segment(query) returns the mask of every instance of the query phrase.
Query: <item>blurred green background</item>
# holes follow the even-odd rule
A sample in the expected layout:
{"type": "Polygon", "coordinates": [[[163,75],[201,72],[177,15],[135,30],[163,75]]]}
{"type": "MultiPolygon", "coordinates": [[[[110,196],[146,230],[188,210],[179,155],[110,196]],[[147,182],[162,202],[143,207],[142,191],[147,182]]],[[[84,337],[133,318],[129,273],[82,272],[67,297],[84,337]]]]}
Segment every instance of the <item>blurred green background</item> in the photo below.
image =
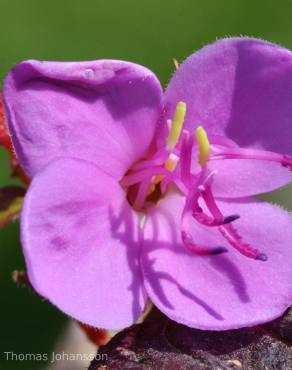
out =
{"type": "MultiPolygon", "coordinates": [[[[275,1],[271,0],[220,0],[182,0],[178,1],[170,0],[58,0],[43,1],[37,0],[0,0],[0,76],[1,80],[13,65],[24,59],[59,60],[86,60],[104,58],[124,59],[145,65],[154,71],[165,86],[174,69],[172,59],[174,57],[181,61],[192,52],[217,38],[233,35],[247,35],[265,39],[284,45],[292,50],[292,0],[275,1]]],[[[39,353],[52,351],[54,344],[66,321],[65,317],[53,307],[29,291],[16,287],[11,280],[11,271],[24,267],[19,242],[18,224],[13,224],[0,232],[0,281],[1,287],[0,368],[5,370],[30,369],[43,369],[45,365],[35,362],[6,362],[2,351],[39,353]]],[[[292,189],[287,188],[265,197],[292,209],[292,189]]],[[[0,150],[0,186],[11,184],[6,154],[0,150]]]]}

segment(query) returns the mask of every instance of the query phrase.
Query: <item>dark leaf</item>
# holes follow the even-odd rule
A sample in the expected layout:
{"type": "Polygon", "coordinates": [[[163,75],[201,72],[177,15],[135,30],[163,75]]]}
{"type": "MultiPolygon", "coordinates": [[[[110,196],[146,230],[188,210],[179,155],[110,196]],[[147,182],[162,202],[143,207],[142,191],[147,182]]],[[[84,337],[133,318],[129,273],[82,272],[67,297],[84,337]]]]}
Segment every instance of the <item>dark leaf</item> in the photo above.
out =
{"type": "Polygon", "coordinates": [[[3,101],[1,93],[0,94],[0,147],[3,147],[9,152],[10,156],[11,176],[15,178],[19,178],[24,184],[28,185],[30,181],[22,169],[17,159],[14,151],[13,146],[8,130],[5,120],[4,113],[3,101]]]}
{"type": "Polygon", "coordinates": [[[18,270],[16,270],[12,272],[12,280],[21,287],[28,288],[29,288],[33,289],[31,285],[26,272],[24,271],[18,270]]]}
{"type": "MultiPolygon", "coordinates": [[[[101,346],[95,360],[91,364],[88,370],[100,370],[104,369],[111,370],[125,369],[146,370],[170,370],[175,369],[179,370],[210,369],[223,370],[248,369],[267,369],[288,370],[292,369],[292,349],[287,343],[280,340],[259,327],[225,331],[224,332],[204,331],[189,328],[178,324],[168,319],[156,309],[154,308],[144,323],[135,325],[119,333],[106,346],[101,346]]],[[[287,325],[291,327],[291,320],[287,325]]]]}
{"type": "Polygon", "coordinates": [[[23,200],[25,193],[25,189],[21,187],[15,186],[10,186],[6,187],[0,188],[0,228],[1,228],[10,222],[18,218],[22,205],[23,200]]]}
{"type": "Polygon", "coordinates": [[[13,151],[13,149],[12,144],[4,118],[4,111],[2,94],[0,92],[0,146],[1,146],[5,147],[11,154],[13,151]]]}
{"type": "Polygon", "coordinates": [[[272,334],[276,336],[278,335],[281,339],[288,341],[292,346],[292,308],[289,308],[283,316],[267,324],[263,325],[263,328],[267,330],[272,334]]]}

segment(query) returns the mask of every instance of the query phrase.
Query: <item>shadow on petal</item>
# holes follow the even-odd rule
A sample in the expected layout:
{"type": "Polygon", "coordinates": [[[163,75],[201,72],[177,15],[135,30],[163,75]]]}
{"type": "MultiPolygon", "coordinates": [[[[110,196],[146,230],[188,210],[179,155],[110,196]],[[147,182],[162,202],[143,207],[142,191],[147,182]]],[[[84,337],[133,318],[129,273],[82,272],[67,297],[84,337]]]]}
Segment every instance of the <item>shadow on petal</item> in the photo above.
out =
{"type": "Polygon", "coordinates": [[[281,48],[275,45],[269,44],[268,46],[261,41],[255,40],[251,40],[248,42],[240,42],[236,45],[238,57],[232,102],[232,108],[230,117],[226,132],[230,138],[243,147],[259,143],[263,149],[290,154],[292,154],[292,138],[289,134],[291,127],[292,105],[291,106],[292,92],[291,86],[292,80],[292,56],[288,54],[287,50],[281,48]]]}

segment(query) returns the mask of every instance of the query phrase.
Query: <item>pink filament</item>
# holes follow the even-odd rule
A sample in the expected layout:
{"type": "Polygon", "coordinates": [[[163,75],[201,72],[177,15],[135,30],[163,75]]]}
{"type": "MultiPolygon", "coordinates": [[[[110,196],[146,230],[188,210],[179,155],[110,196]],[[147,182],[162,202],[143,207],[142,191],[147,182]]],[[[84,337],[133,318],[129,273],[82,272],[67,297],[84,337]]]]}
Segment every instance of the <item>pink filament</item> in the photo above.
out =
{"type": "Polygon", "coordinates": [[[258,150],[254,149],[232,148],[233,149],[227,148],[229,149],[220,150],[216,153],[213,153],[211,158],[212,160],[229,159],[245,159],[262,160],[276,162],[286,167],[290,170],[292,170],[292,156],[277,153],[269,151],[258,150]]]}
{"type": "Polygon", "coordinates": [[[242,254],[246,256],[247,257],[263,261],[267,261],[267,256],[263,253],[261,253],[256,249],[244,241],[235,228],[230,224],[227,225],[219,226],[219,230],[224,238],[236,249],[242,254]]]}
{"type": "Polygon", "coordinates": [[[121,181],[121,185],[124,186],[128,186],[133,185],[139,183],[148,178],[152,178],[154,176],[164,175],[165,176],[172,176],[172,172],[169,171],[163,167],[152,167],[145,169],[125,176],[121,181]]]}
{"type": "Polygon", "coordinates": [[[188,187],[190,186],[191,182],[191,170],[192,150],[194,142],[194,137],[188,133],[184,135],[184,139],[182,143],[182,144],[180,156],[181,156],[180,167],[181,177],[181,181],[188,187]]]}
{"type": "Polygon", "coordinates": [[[189,234],[184,230],[182,230],[181,235],[184,246],[191,252],[200,255],[210,255],[219,254],[223,253],[227,251],[224,247],[215,247],[205,246],[198,244],[195,243],[191,235],[189,234]]]}
{"type": "Polygon", "coordinates": [[[215,201],[210,185],[201,190],[202,196],[209,210],[214,217],[214,218],[221,219],[223,223],[219,227],[219,231],[228,242],[242,254],[249,258],[258,259],[264,261],[267,259],[267,256],[260,252],[255,248],[249,244],[245,242],[231,223],[231,222],[224,222],[224,220],[229,220],[231,216],[231,221],[233,221],[240,216],[234,215],[227,217],[224,217],[222,213],[218,207],[215,201]]]}
{"type": "Polygon", "coordinates": [[[133,171],[137,171],[145,169],[156,166],[164,165],[164,164],[167,159],[169,155],[169,153],[166,148],[161,148],[163,149],[158,150],[151,158],[140,162],[135,164],[134,165],[132,168],[133,171]]]}
{"type": "Polygon", "coordinates": [[[141,182],[140,186],[139,186],[137,194],[134,202],[133,207],[138,210],[142,208],[146,200],[148,193],[150,185],[150,180],[146,180],[142,182],[141,182]]]}
{"type": "Polygon", "coordinates": [[[210,184],[213,178],[214,172],[210,172],[205,168],[204,168],[198,181],[191,192],[190,191],[189,202],[191,203],[192,215],[198,222],[205,226],[210,226],[208,227],[216,226],[220,226],[226,223],[233,221],[240,217],[234,214],[225,218],[217,206],[211,192],[208,195],[206,189],[210,189],[210,184]],[[199,198],[202,197],[206,204],[213,217],[208,216],[199,205],[199,198]]]}
{"type": "Polygon", "coordinates": [[[181,225],[181,235],[182,241],[184,245],[190,252],[195,253],[199,255],[204,255],[217,254],[222,253],[226,251],[226,249],[222,247],[214,247],[206,246],[195,243],[190,233],[190,225],[192,221],[193,209],[192,211],[193,199],[191,198],[196,197],[196,194],[191,194],[191,196],[187,197],[186,203],[182,214],[181,225]]]}

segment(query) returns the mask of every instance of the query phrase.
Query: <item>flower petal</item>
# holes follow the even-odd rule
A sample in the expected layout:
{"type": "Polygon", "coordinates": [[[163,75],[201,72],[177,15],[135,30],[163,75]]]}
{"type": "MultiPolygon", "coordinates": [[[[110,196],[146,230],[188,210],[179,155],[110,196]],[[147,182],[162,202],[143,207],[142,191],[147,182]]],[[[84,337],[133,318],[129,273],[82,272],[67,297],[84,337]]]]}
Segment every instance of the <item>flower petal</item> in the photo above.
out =
{"type": "Polygon", "coordinates": [[[208,164],[210,170],[214,170],[216,174],[214,177],[213,190],[215,196],[226,198],[231,198],[244,197],[272,191],[276,188],[284,186],[292,180],[292,173],[286,168],[275,162],[265,162],[258,160],[236,159],[228,159],[224,160],[212,161],[208,164]]]}
{"type": "Polygon", "coordinates": [[[138,318],[145,304],[145,296],[142,286],[140,269],[138,259],[137,236],[137,218],[125,199],[125,194],[117,182],[111,177],[100,171],[94,164],[81,160],[67,158],[54,161],[35,177],[25,199],[21,220],[22,242],[30,280],[34,288],[42,295],[67,314],[84,323],[97,327],[116,329],[130,325],[138,318]]]}
{"type": "Polygon", "coordinates": [[[264,262],[253,260],[243,256],[227,244],[217,229],[200,225],[194,221],[192,232],[195,241],[203,245],[228,247],[228,252],[220,255],[200,256],[191,253],[182,245],[180,235],[180,219],[184,201],[180,195],[173,193],[159,203],[150,215],[145,227],[145,236],[142,260],[146,290],[154,304],[163,312],[173,320],[195,328],[211,330],[224,330],[256,325],[273,319],[281,315],[292,302],[292,290],[291,286],[292,272],[291,264],[292,224],[292,215],[276,206],[249,199],[233,202],[220,202],[219,204],[225,215],[237,213],[242,217],[234,223],[240,234],[249,242],[268,255],[268,261],[264,262]]]}
{"type": "Polygon", "coordinates": [[[132,63],[112,60],[103,60],[88,62],[43,62],[31,60],[20,63],[7,76],[4,85],[4,98],[8,123],[17,155],[27,174],[32,177],[48,163],[57,157],[68,156],[92,161],[109,174],[119,179],[132,163],[146,151],[152,139],[161,110],[162,90],[159,82],[154,74],[146,68],[132,63]]]}
{"type": "MultiPolygon", "coordinates": [[[[187,105],[187,112],[185,127],[192,132],[199,125],[203,125],[209,134],[222,136],[230,138],[241,147],[262,149],[292,155],[292,125],[291,121],[292,111],[292,52],[284,48],[261,40],[246,38],[231,38],[218,41],[191,55],[180,67],[171,80],[166,91],[166,118],[171,118],[178,101],[183,100],[187,105]]],[[[242,164],[249,167],[249,174],[253,181],[242,185],[240,191],[232,194],[232,196],[245,196],[255,192],[255,185],[260,177],[264,176],[259,184],[256,193],[268,191],[288,183],[292,180],[292,174],[287,170],[279,168],[279,165],[261,161],[254,161],[253,165],[242,164]],[[270,178],[264,175],[272,170],[276,174],[270,173],[270,178]]],[[[241,176],[241,164],[237,161],[233,161],[229,167],[233,167],[230,176],[241,176]]]]}

